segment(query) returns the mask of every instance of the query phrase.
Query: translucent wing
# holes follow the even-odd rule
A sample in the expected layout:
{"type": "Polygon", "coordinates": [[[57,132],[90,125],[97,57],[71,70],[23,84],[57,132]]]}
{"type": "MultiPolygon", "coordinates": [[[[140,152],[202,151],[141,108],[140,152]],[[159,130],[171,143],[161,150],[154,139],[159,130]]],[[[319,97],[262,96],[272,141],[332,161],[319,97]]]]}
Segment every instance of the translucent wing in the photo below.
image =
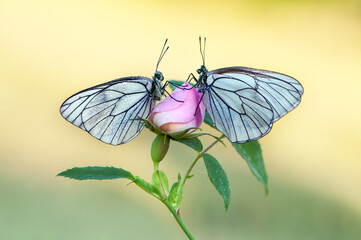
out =
{"type": "MultiPolygon", "coordinates": [[[[278,120],[297,106],[299,105],[302,96],[304,91],[302,85],[295,79],[287,75],[271,71],[250,68],[242,67],[232,67],[216,70],[221,71],[225,70],[239,72],[244,75],[250,76],[255,80],[257,84],[256,88],[257,92],[261,94],[270,104],[273,110],[274,114],[273,122],[278,120]]],[[[242,75],[238,77],[242,79],[242,75]]]]}
{"type": "Polygon", "coordinates": [[[94,137],[108,144],[117,145],[125,143],[131,140],[138,135],[144,126],[144,122],[137,120],[133,120],[138,117],[146,119],[149,115],[153,108],[155,103],[151,96],[152,84],[153,80],[143,77],[128,77],[118,79],[86,89],[68,98],[62,105],[60,109],[61,115],[68,121],[80,128],[86,131],[94,137]]]}
{"type": "Polygon", "coordinates": [[[273,123],[297,106],[300,102],[301,97],[303,93],[303,89],[300,83],[292,77],[282,74],[274,72],[256,69],[241,67],[229,67],[208,72],[207,77],[206,84],[201,84],[200,88],[204,93],[203,100],[210,115],[217,128],[222,132],[233,142],[245,142],[254,140],[262,137],[270,131],[273,123]]]}

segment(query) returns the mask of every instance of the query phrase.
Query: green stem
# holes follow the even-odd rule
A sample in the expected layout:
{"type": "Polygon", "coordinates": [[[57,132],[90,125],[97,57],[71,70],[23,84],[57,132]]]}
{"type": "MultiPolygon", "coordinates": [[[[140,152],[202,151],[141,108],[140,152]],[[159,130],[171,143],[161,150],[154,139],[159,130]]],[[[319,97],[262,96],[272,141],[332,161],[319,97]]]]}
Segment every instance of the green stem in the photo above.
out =
{"type": "Polygon", "coordinates": [[[190,232],[179,215],[178,215],[176,211],[169,202],[169,201],[165,200],[167,201],[163,201],[163,202],[168,208],[176,220],[179,225],[190,240],[195,240],[195,239],[190,232]]]}
{"type": "Polygon", "coordinates": [[[159,162],[157,162],[153,161],[153,163],[154,171],[159,170],[159,162]]]}
{"type": "MultiPolygon", "coordinates": [[[[195,239],[190,232],[179,215],[178,215],[176,210],[173,207],[171,203],[167,200],[162,200],[162,201],[167,207],[170,211],[177,222],[187,236],[190,240],[194,240],[195,239]]],[[[225,137],[225,136],[226,135],[222,134],[219,139],[218,139],[212,143],[205,149],[201,152],[200,152],[196,158],[192,163],[188,169],[185,176],[182,179],[180,185],[181,186],[180,188],[182,189],[188,176],[189,176],[193,168],[198,161],[203,155],[205,153],[215,145],[221,139],[225,137]]],[[[156,170],[158,169],[158,165],[154,164],[155,171],[156,170]]]]}
{"type": "Polygon", "coordinates": [[[157,170],[157,175],[159,180],[161,191],[162,189],[163,196],[165,200],[168,196],[166,191],[164,187],[162,179],[161,179],[159,170],[157,170]]]}
{"type": "Polygon", "coordinates": [[[184,178],[183,178],[181,183],[182,189],[184,185],[188,176],[190,176],[190,173],[195,165],[198,161],[203,155],[205,153],[212,148],[215,144],[219,142],[220,139],[224,138],[225,136],[223,133],[219,138],[219,140],[218,139],[212,143],[206,148],[201,152],[200,152],[196,158],[192,163],[188,169],[186,173],[184,178]]]}

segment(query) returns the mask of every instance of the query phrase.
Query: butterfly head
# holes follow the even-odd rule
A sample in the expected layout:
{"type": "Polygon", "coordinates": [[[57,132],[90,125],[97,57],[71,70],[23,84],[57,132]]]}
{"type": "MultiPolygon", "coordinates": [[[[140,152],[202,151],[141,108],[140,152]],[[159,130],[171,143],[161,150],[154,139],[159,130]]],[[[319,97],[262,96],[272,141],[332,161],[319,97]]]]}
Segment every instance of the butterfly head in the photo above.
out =
{"type": "Polygon", "coordinates": [[[201,65],[201,66],[198,70],[197,68],[197,72],[199,75],[198,84],[204,84],[206,83],[208,70],[205,66],[206,65],[201,65]]]}
{"type": "Polygon", "coordinates": [[[201,65],[201,66],[198,70],[197,68],[197,73],[200,74],[206,74],[208,71],[206,67],[204,66],[206,65],[201,65]]]}
{"type": "Polygon", "coordinates": [[[163,81],[164,80],[164,76],[163,76],[162,72],[158,71],[156,71],[152,79],[156,81],[163,81]]]}

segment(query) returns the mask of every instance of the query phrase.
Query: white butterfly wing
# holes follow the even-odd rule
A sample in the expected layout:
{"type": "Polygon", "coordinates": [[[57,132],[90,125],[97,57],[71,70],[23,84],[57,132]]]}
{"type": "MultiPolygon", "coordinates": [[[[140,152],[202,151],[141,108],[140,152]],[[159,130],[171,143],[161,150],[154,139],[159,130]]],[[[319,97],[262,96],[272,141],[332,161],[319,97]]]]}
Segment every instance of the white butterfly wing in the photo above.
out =
{"type": "Polygon", "coordinates": [[[68,98],[62,105],[60,109],[61,115],[68,121],[86,131],[94,137],[108,144],[117,145],[128,142],[138,135],[144,126],[144,122],[137,120],[133,120],[138,117],[146,119],[154,107],[155,101],[151,98],[152,83],[151,79],[143,77],[127,77],[118,79],[86,89],[68,98]]]}
{"type": "Polygon", "coordinates": [[[207,85],[201,84],[201,91],[204,91],[203,101],[216,127],[228,137],[231,142],[246,142],[258,139],[267,134],[271,129],[273,123],[293,109],[299,104],[303,89],[300,83],[296,80],[286,75],[278,73],[255,69],[239,67],[231,67],[212,71],[207,73],[207,85]]]}
{"type": "Polygon", "coordinates": [[[241,67],[234,67],[233,71],[234,70],[241,70],[245,74],[252,77],[256,80],[257,84],[257,91],[268,100],[274,112],[274,117],[273,122],[278,120],[299,105],[302,96],[304,91],[302,85],[295,79],[287,75],[271,71],[241,67]]]}
{"type": "Polygon", "coordinates": [[[227,136],[231,142],[245,142],[257,139],[267,134],[270,130],[272,125],[273,113],[272,109],[267,100],[254,90],[255,82],[250,81],[248,82],[230,77],[226,77],[221,74],[210,74],[207,81],[209,87],[208,90],[204,91],[203,101],[217,129],[219,130],[227,136]]]}

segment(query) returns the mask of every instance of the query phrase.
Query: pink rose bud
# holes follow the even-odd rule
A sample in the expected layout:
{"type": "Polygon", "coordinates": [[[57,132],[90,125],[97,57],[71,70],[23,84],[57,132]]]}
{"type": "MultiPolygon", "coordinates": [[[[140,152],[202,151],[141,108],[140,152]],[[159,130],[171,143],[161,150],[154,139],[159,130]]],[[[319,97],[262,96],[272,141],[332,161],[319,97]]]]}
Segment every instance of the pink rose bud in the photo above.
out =
{"type": "MultiPolygon", "coordinates": [[[[152,124],[160,130],[166,133],[172,133],[186,130],[190,128],[196,128],[200,127],[204,119],[205,113],[205,107],[201,99],[201,94],[194,88],[186,82],[182,86],[175,89],[171,94],[158,104],[155,107],[153,111],[150,115],[149,120],[152,124]]],[[[195,130],[190,130],[191,133],[195,130]]]]}

